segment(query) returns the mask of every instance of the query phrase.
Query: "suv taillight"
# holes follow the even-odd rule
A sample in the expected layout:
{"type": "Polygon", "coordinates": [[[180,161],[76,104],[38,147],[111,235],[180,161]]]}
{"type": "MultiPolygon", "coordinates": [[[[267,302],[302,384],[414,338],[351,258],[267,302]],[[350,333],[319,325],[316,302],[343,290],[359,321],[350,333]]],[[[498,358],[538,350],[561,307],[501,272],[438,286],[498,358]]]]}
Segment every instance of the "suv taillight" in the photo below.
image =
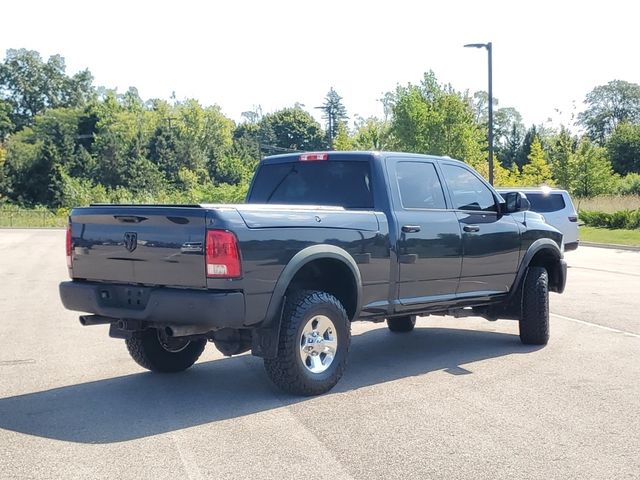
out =
{"type": "Polygon", "coordinates": [[[236,278],[241,276],[240,257],[236,237],[232,232],[221,230],[208,230],[206,238],[206,274],[208,278],[236,278]]]}
{"type": "Polygon", "coordinates": [[[72,241],[72,228],[71,223],[69,223],[67,228],[66,235],[66,256],[67,266],[70,270],[72,267],[72,248],[73,250],[72,241]]]}

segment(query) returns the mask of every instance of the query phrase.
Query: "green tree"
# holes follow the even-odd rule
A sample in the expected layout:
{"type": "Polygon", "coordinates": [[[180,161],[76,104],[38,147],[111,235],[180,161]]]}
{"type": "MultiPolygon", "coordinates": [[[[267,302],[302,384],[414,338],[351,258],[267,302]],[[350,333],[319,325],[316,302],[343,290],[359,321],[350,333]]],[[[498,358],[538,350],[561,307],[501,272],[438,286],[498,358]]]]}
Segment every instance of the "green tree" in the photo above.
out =
{"type": "Polygon", "coordinates": [[[433,72],[428,72],[419,85],[398,86],[393,97],[390,127],[390,134],[393,138],[395,148],[407,151],[440,155],[446,155],[463,160],[475,166],[487,162],[483,151],[486,146],[485,134],[476,122],[469,98],[456,91],[449,85],[440,85],[433,72]]]}
{"type": "Polygon", "coordinates": [[[42,140],[38,138],[31,128],[27,127],[10,137],[6,145],[6,157],[2,167],[4,180],[2,194],[11,200],[28,205],[39,203],[44,203],[46,191],[49,184],[49,179],[46,173],[50,171],[47,165],[43,165],[42,154],[44,145],[42,140]],[[45,176],[41,173],[45,170],[45,176]]]}
{"type": "Polygon", "coordinates": [[[3,187],[5,195],[12,200],[31,205],[38,204],[54,205],[59,199],[60,168],[78,177],[86,174],[87,165],[83,164],[83,149],[77,143],[79,118],[84,114],[79,109],[59,108],[47,110],[44,114],[36,116],[32,127],[27,127],[9,137],[7,144],[7,155],[3,168],[5,179],[3,187]]]}
{"type": "MultiPolygon", "coordinates": [[[[522,116],[515,108],[511,107],[498,108],[499,102],[497,98],[493,97],[493,105],[494,111],[493,118],[495,155],[502,165],[509,170],[516,160],[517,153],[522,143],[525,133],[525,128],[522,122],[522,116]]],[[[485,131],[488,129],[488,93],[484,91],[479,91],[474,93],[473,97],[470,99],[476,121],[485,131]]]]}
{"type": "Polygon", "coordinates": [[[236,126],[236,127],[233,133],[233,145],[232,149],[236,157],[247,159],[252,159],[256,161],[260,160],[262,156],[262,150],[260,146],[263,142],[261,139],[260,125],[246,121],[236,126]]]}
{"type": "Polygon", "coordinates": [[[522,169],[522,182],[527,185],[536,186],[547,185],[552,184],[552,175],[551,168],[546,159],[540,140],[537,137],[532,140],[528,162],[522,169]]]}
{"type": "Polygon", "coordinates": [[[6,53],[6,58],[0,66],[0,99],[8,103],[11,107],[10,119],[16,131],[31,123],[36,116],[48,108],[83,106],[95,94],[92,85],[93,78],[88,70],[81,71],[72,76],[68,76],[65,72],[66,68],[64,60],[60,55],[52,55],[45,63],[38,52],[24,49],[9,49],[6,53]]]}
{"type": "Polygon", "coordinates": [[[2,143],[14,129],[13,122],[11,118],[12,109],[10,104],[4,100],[0,100],[0,143],[2,143]]]}
{"type": "Polygon", "coordinates": [[[263,111],[261,105],[254,105],[251,110],[246,111],[242,112],[241,116],[243,117],[246,123],[253,125],[257,125],[263,117],[263,111]]]}
{"type": "MultiPolygon", "coordinates": [[[[484,91],[475,92],[470,100],[474,113],[476,123],[483,125],[488,125],[488,92],[484,91]]],[[[494,107],[498,104],[498,100],[493,98],[494,107]]]]}
{"type": "Polygon", "coordinates": [[[211,106],[204,108],[195,100],[191,99],[176,105],[174,114],[177,118],[173,128],[177,129],[179,142],[178,155],[186,167],[193,170],[206,169],[213,180],[215,178],[217,162],[221,161],[233,145],[233,133],[235,125],[232,120],[224,116],[218,106],[211,106]]]}
{"type": "Polygon", "coordinates": [[[521,115],[515,108],[509,107],[497,109],[494,116],[494,136],[496,156],[503,166],[510,168],[516,161],[518,150],[523,142],[525,131],[521,115]]]}
{"type": "Polygon", "coordinates": [[[553,177],[557,185],[570,191],[572,190],[575,179],[575,157],[574,153],[576,146],[576,140],[566,127],[562,126],[560,132],[551,138],[550,154],[551,166],[553,177]]]}
{"type": "Polygon", "coordinates": [[[140,129],[141,118],[139,114],[127,111],[119,101],[115,92],[109,92],[103,101],[95,105],[95,113],[98,119],[96,123],[93,147],[93,153],[97,159],[96,181],[109,188],[128,186],[134,159],[145,155],[142,151],[144,142],[139,133],[140,129]]]}
{"type": "Polygon", "coordinates": [[[584,127],[591,139],[603,145],[619,123],[640,123],[640,85],[620,80],[613,80],[604,85],[597,86],[586,95],[584,102],[588,107],[578,115],[578,124],[584,127]]]}
{"type": "Polygon", "coordinates": [[[349,133],[347,126],[343,123],[338,124],[337,133],[335,138],[333,142],[333,147],[335,150],[344,151],[354,150],[354,143],[352,138],[349,133]]]}
{"type": "Polygon", "coordinates": [[[615,128],[606,145],[613,168],[618,173],[623,175],[628,173],[635,172],[640,173],[640,124],[619,123],[615,128]]]}
{"type": "Polygon", "coordinates": [[[360,118],[356,119],[356,130],[352,140],[354,149],[366,151],[381,151],[391,148],[392,141],[390,137],[390,127],[389,123],[374,117],[370,117],[366,119],[360,118]]]}
{"type": "Polygon", "coordinates": [[[322,129],[319,123],[307,112],[299,106],[291,108],[286,108],[264,116],[259,125],[259,129],[263,138],[267,140],[272,152],[321,150],[327,147],[322,129]]]}
{"type": "Polygon", "coordinates": [[[342,97],[331,87],[325,98],[325,101],[321,108],[324,113],[323,117],[326,121],[326,131],[329,145],[333,148],[333,143],[339,132],[339,128],[342,123],[345,127],[348,118],[346,109],[342,102],[342,97]]]}
{"type": "Polygon", "coordinates": [[[538,136],[538,130],[536,126],[532,125],[525,133],[519,148],[518,149],[515,156],[515,162],[519,168],[522,168],[528,161],[529,156],[531,152],[531,147],[533,142],[538,136]]]}
{"type": "Polygon", "coordinates": [[[618,188],[619,194],[624,195],[640,195],[640,173],[630,173],[619,179],[618,188]]]}
{"type": "Polygon", "coordinates": [[[580,141],[576,150],[575,163],[575,180],[573,189],[573,193],[578,197],[591,197],[608,192],[614,183],[614,178],[610,161],[606,158],[606,150],[602,147],[593,144],[588,137],[583,137],[580,141]]]}

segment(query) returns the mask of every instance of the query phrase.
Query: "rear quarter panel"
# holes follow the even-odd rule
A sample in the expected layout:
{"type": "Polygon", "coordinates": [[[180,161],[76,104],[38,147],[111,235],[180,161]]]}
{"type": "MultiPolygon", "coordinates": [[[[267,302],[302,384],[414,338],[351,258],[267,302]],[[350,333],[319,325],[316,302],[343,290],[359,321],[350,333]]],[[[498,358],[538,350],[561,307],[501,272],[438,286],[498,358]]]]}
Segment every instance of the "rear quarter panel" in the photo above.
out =
{"type": "MultiPolygon", "coordinates": [[[[258,214],[246,215],[253,225],[266,224],[280,225],[250,228],[237,210],[214,210],[209,213],[208,228],[224,228],[234,232],[239,242],[242,261],[242,278],[233,280],[207,279],[207,287],[217,289],[238,289],[244,291],[246,302],[246,324],[251,325],[263,320],[277,282],[282,272],[294,255],[308,247],[320,244],[332,245],[343,249],[353,257],[360,271],[363,283],[362,305],[389,298],[390,255],[388,229],[385,215],[381,213],[345,211],[334,215],[329,225],[341,224],[341,227],[325,226],[312,217],[310,222],[301,223],[295,212],[289,212],[289,218],[282,218],[283,212],[277,214],[278,218],[259,220],[258,214]]],[[[261,212],[262,217],[267,217],[267,212],[261,212]]]]}

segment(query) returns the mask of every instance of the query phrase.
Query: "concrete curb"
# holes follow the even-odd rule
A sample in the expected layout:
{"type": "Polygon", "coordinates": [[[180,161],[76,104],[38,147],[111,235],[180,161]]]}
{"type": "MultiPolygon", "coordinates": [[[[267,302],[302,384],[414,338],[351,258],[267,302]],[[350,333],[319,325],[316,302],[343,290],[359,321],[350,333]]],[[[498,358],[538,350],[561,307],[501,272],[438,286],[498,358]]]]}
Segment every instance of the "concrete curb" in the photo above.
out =
{"type": "Polygon", "coordinates": [[[0,227],[0,230],[66,230],[66,227],[19,227],[17,226],[13,227],[9,227],[3,226],[5,227],[0,227]]]}
{"type": "Polygon", "coordinates": [[[580,240],[580,246],[585,246],[601,248],[621,250],[636,251],[640,251],[640,246],[623,245],[613,244],[608,244],[584,241],[580,240]]]}

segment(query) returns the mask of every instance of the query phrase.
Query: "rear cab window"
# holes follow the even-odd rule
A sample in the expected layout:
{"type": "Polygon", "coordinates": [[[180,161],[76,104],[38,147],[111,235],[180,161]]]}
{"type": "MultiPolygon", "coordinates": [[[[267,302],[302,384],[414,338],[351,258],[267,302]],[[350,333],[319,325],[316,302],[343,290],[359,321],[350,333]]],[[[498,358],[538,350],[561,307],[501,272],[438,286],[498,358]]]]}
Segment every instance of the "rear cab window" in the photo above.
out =
{"type": "Polygon", "coordinates": [[[339,206],[349,209],[373,209],[373,197],[370,165],[368,161],[327,160],[325,161],[295,161],[284,163],[263,163],[256,175],[247,202],[252,203],[331,206],[339,206]]]}

